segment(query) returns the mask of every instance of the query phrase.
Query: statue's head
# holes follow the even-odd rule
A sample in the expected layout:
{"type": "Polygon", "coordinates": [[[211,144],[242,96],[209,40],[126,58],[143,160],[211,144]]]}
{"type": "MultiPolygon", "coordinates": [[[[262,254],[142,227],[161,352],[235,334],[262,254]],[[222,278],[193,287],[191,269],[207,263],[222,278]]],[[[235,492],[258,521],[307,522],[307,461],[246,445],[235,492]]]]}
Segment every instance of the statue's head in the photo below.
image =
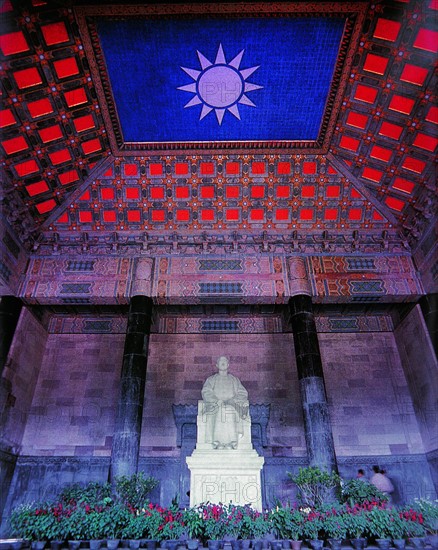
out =
{"type": "Polygon", "coordinates": [[[227,371],[229,367],[229,361],[227,357],[223,356],[222,356],[218,358],[216,365],[219,371],[227,371]]]}

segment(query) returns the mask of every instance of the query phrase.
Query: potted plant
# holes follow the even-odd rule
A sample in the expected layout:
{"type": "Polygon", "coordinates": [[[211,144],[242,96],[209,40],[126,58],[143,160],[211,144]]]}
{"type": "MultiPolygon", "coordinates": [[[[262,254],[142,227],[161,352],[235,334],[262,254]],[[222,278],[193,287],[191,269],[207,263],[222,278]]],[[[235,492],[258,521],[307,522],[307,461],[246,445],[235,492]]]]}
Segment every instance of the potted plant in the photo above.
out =
{"type": "Polygon", "coordinates": [[[347,531],[344,519],[342,512],[334,509],[333,510],[327,511],[323,520],[323,530],[326,538],[329,543],[332,550],[339,550],[341,546],[342,542],[347,536],[347,531]]]}
{"type": "Polygon", "coordinates": [[[109,550],[115,550],[119,545],[122,534],[122,530],[125,523],[129,518],[130,512],[125,506],[119,503],[114,503],[106,509],[105,518],[105,522],[103,531],[103,535],[106,540],[106,545],[109,550]]]}
{"type": "Polygon", "coordinates": [[[70,550],[77,550],[82,542],[86,537],[84,526],[86,522],[85,515],[85,507],[80,503],[69,508],[66,513],[65,523],[66,529],[66,537],[70,550]]]}
{"type": "Polygon", "coordinates": [[[85,513],[83,526],[84,532],[84,539],[89,540],[90,549],[95,550],[99,549],[105,536],[106,522],[106,508],[97,506],[93,507],[89,505],[85,505],[85,513]]]}
{"type": "Polygon", "coordinates": [[[237,506],[230,503],[226,508],[224,516],[222,519],[224,526],[224,540],[230,543],[233,550],[237,550],[240,546],[240,542],[237,542],[238,540],[243,538],[242,529],[242,521],[244,514],[242,506],[237,506]]]}
{"type": "Polygon", "coordinates": [[[136,511],[129,510],[129,512],[126,517],[124,524],[121,531],[121,535],[122,539],[128,540],[129,547],[132,549],[137,549],[140,545],[140,541],[143,537],[144,531],[144,523],[140,515],[136,513],[136,511]]]}
{"type": "Polygon", "coordinates": [[[406,522],[401,516],[399,512],[395,509],[391,509],[390,514],[390,521],[388,527],[388,531],[391,538],[392,538],[393,544],[398,550],[402,550],[405,546],[406,542],[405,538],[407,535],[407,529],[406,522]]]}
{"type": "Polygon", "coordinates": [[[291,544],[293,550],[299,550],[301,547],[303,535],[303,531],[304,517],[302,511],[295,507],[290,510],[289,525],[289,532],[291,544]]]}
{"type": "Polygon", "coordinates": [[[144,546],[150,550],[154,550],[159,540],[159,528],[162,523],[162,513],[164,510],[159,506],[152,504],[154,503],[149,503],[146,507],[141,510],[141,520],[143,524],[143,535],[142,546],[144,546]]]}
{"type": "Polygon", "coordinates": [[[294,542],[293,547],[295,549],[299,548],[301,545],[303,533],[304,515],[297,507],[292,508],[289,506],[282,506],[278,505],[272,512],[271,518],[272,524],[277,535],[280,539],[294,542]]]}
{"type": "Polygon", "coordinates": [[[425,529],[427,538],[430,544],[434,549],[438,548],[438,500],[432,501],[425,498],[421,498],[419,499],[415,499],[413,506],[416,510],[422,514],[425,529]]]}
{"type": "Polygon", "coordinates": [[[408,538],[412,545],[416,548],[423,548],[425,541],[426,528],[425,530],[423,515],[412,508],[401,510],[400,515],[406,522],[406,533],[408,538]]]}
{"type": "Polygon", "coordinates": [[[48,540],[50,540],[51,550],[60,550],[63,545],[66,538],[65,510],[63,506],[62,502],[58,502],[52,505],[51,508],[52,522],[48,540]]]}
{"type": "Polygon", "coordinates": [[[170,550],[175,550],[185,532],[185,528],[182,522],[182,515],[180,512],[168,509],[169,510],[163,509],[162,514],[162,522],[157,531],[157,535],[162,547],[167,548],[170,550]]]}
{"type": "Polygon", "coordinates": [[[253,541],[253,546],[254,550],[261,550],[262,542],[265,537],[271,530],[271,523],[267,514],[253,509],[247,505],[245,508],[246,513],[243,518],[243,523],[242,532],[246,538],[253,541]]]}
{"type": "Polygon", "coordinates": [[[204,524],[204,536],[210,550],[218,550],[225,535],[226,531],[226,525],[225,523],[227,515],[227,509],[221,504],[205,504],[202,508],[202,512],[204,524]]]}
{"type": "Polygon", "coordinates": [[[390,529],[391,517],[391,510],[383,506],[374,506],[368,514],[369,530],[370,535],[373,536],[378,547],[382,550],[387,550],[391,544],[391,534],[390,529]]]}
{"type": "Polygon", "coordinates": [[[187,539],[186,543],[188,550],[195,550],[198,548],[200,539],[204,538],[204,525],[202,511],[202,507],[193,507],[184,511],[183,514],[182,520],[185,526],[186,530],[187,539]]]}
{"type": "Polygon", "coordinates": [[[311,510],[305,517],[303,525],[303,535],[307,538],[309,543],[313,550],[320,550],[323,546],[324,541],[323,538],[323,534],[324,526],[323,517],[319,511],[315,510],[311,510]]]}
{"type": "Polygon", "coordinates": [[[288,477],[298,486],[298,496],[304,506],[313,509],[317,509],[329,502],[336,501],[336,493],[340,490],[341,477],[335,472],[329,472],[316,467],[308,467],[304,468],[299,468],[299,473],[295,475],[288,472],[288,477]]]}
{"type": "Polygon", "coordinates": [[[369,526],[367,519],[366,512],[364,509],[357,505],[353,509],[347,508],[346,512],[343,516],[346,530],[346,534],[355,550],[362,550],[366,544],[369,526]]]}
{"type": "Polygon", "coordinates": [[[10,525],[12,534],[31,542],[33,548],[41,549],[45,547],[47,541],[48,532],[52,519],[49,508],[43,505],[33,504],[21,504],[12,511],[10,519],[10,525]]]}

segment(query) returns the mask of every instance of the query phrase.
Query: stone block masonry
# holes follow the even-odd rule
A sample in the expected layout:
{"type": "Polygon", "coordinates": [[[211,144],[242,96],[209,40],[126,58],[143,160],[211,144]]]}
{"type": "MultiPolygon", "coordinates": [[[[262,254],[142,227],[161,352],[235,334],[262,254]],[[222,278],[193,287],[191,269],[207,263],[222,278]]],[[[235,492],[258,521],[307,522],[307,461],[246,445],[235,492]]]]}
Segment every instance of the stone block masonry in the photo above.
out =
{"type": "Polygon", "coordinates": [[[390,455],[424,453],[423,443],[417,425],[407,384],[400,361],[393,332],[381,333],[319,334],[323,365],[335,446],[337,456],[364,455],[390,455]]]}
{"type": "Polygon", "coordinates": [[[26,455],[65,456],[109,456],[111,451],[111,440],[114,428],[115,409],[119,387],[124,339],[124,334],[51,334],[48,338],[42,366],[24,435],[21,454],[26,455]]]}
{"type": "Polygon", "coordinates": [[[149,456],[161,456],[164,447],[173,455],[178,455],[179,450],[175,448],[176,429],[171,407],[173,403],[194,404],[200,399],[202,385],[206,377],[216,372],[215,364],[218,357],[223,354],[230,358],[230,372],[238,377],[248,390],[250,403],[271,403],[271,417],[268,429],[269,447],[265,449],[266,455],[271,455],[273,447],[281,447],[283,456],[305,456],[306,452],[298,382],[294,358],[291,354],[292,345],[292,334],[193,335],[173,335],[153,334],[150,341],[150,355],[146,385],[141,454],[149,456]]]}
{"type": "MultiPolygon", "coordinates": [[[[248,389],[251,403],[271,403],[271,413],[268,428],[268,444],[264,456],[306,457],[303,420],[293,346],[292,334],[220,334],[210,335],[188,334],[152,334],[150,341],[149,360],[146,383],[140,456],[180,456],[176,442],[176,428],[172,412],[172,404],[196,404],[199,399],[203,380],[215,371],[215,363],[218,355],[225,354],[230,358],[230,371],[238,376],[248,389]]],[[[27,418],[22,444],[21,454],[45,456],[110,456],[124,342],[124,334],[51,334],[48,338],[33,401],[27,418]]],[[[392,332],[384,333],[319,333],[320,346],[336,452],[338,456],[379,454],[424,453],[407,385],[392,332]]],[[[16,376],[26,381],[26,362],[22,356],[23,365],[16,365],[16,376]]]]}
{"type": "Polygon", "coordinates": [[[27,309],[23,308],[20,315],[15,334],[2,375],[6,379],[9,393],[7,397],[0,421],[1,445],[1,450],[15,454],[19,452],[25,428],[29,420],[28,416],[41,367],[46,347],[47,332],[39,322],[27,309]]]}

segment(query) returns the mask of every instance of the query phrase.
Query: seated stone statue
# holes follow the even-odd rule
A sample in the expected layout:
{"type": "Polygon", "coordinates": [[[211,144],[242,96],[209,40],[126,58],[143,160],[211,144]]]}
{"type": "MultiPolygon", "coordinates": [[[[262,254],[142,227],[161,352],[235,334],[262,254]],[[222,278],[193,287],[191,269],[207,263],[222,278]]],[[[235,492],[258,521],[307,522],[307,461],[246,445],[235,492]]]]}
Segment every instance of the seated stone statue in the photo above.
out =
{"type": "Polygon", "coordinates": [[[218,373],[207,378],[202,389],[202,397],[205,404],[204,408],[206,427],[206,442],[212,444],[213,449],[237,449],[239,439],[243,434],[243,421],[247,417],[249,408],[248,393],[238,378],[228,373],[229,363],[227,357],[221,356],[217,361],[218,373]]]}

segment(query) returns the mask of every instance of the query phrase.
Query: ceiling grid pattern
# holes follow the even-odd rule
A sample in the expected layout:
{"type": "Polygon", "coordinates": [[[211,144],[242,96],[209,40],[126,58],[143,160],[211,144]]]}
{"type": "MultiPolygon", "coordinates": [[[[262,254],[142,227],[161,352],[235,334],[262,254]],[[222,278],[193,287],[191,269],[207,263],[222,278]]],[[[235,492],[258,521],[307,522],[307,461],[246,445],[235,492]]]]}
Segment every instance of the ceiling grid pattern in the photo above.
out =
{"type": "Polygon", "coordinates": [[[19,8],[19,3],[3,2],[0,38],[2,107],[0,114],[2,170],[4,174],[3,202],[9,207],[9,220],[25,244],[55,233],[68,236],[83,231],[103,233],[180,232],[268,231],[279,234],[296,230],[307,233],[368,231],[397,230],[413,247],[426,227],[432,223],[437,210],[435,193],[438,110],[437,103],[438,1],[380,2],[370,5],[350,74],[341,85],[346,89],[327,152],[346,168],[341,171],[322,154],[304,154],[300,151],[248,153],[245,149],[222,152],[195,151],[133,156],[128,152],[113,160],[101,107],[106,98],[98,96],[73,9],[61,7],[53,9],[49,2],[34,0],[19,8]],[[105,171],[99,170],[106,158],[105,171]],[[28,231],[22,230],[26,219],[28,231]]]}
{"type": "Polygon", "coordinates": [[[149,162],[143,157],[132,157],[123,161],[118,159],[78,197],[48,229],[59,231],[124,231],[128,228],[139,231],[164,230],[169,231],[224,230],[310,230],[383,229],[391,226],[375,207],[326,161],[323,156],[297,155],[293,162],[278,155],[245,155],[223,155],[194,155],[186,157],[168,156],[159,161],[149,162]]]}
{"type": "Polygon", "coordinates": [[[19,12],[14,10],[6,11],[3,5],[3,25],[9,30],[0,36],[0,45],[3,56],[1,71],[3,105],[0,113],[1,145],[4,159],[2,163],[9,185],[20,197],[25,208],[30,210],[37,225],[41,224],[50,212],[61,204],[66,194],[87,178],[90,171],[106,154],[108,145],[99,106],[82,46],[78,37],[74,15],[71,9],[62,9],[42,11],[26,10],[19,12]]]}
{"type": "Polygon", "coordinates": [[[330,149],[338,159],[343,159],[352,175],[373,193],[382,204],[386,205],[407,229],[419,226],[432,217],[435,203],[436,155],[438,143],[438,124],[436,55],[438,51],[438,27],[437,2],[401,2],[376,4],[369,14],[367,24],[369,31],[362,36],[348,84],[330,149]]]}

